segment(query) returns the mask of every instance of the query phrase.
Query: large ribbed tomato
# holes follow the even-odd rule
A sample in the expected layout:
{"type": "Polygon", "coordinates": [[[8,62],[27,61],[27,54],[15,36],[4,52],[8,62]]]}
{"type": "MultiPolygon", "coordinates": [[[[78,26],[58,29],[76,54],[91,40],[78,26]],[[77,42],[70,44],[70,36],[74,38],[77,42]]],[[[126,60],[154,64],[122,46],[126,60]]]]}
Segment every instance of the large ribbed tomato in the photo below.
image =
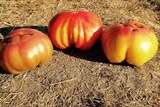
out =
{"type": "Polygon", "coordinates": [[[59,13],[52,18],[49,24],[49,29],[48,27],[49,35],[49,36],[53,44],[57,47],[61,49],[65,49],[71,46],[71,45],[75,45],[75,47],[80,49],[82,50],[86,50],[91,48],[96,41],[101,35],[102,31],[102,23],[99,17],[92,13],[91,12],[81,11],[74,12],[70,11],[66,11],[66,12],[59,13]]]}
{"type": "Polygon", "coordinates": [[[4,38],[0,44],[0,66],[5,70],[10,73],[17,74],[34,69],[37,65],[40,65],[45,63],[49,61],[52,55],[53,51],[53,47],[51,42],[48,36],[41,32],[37,30],[28,28],[20,28],[22,29],[18,29],[11,32],[5,37],[4,38]]]}
{"type": "Polygon", "coordinates": [[[141,66],[142,65],[153,57],[157,51],[158,47],[158,42],[157,38],[153,32],[147,27],[143,24],[135,21],[131,21],[123,25],[121,24],[117,24],[109,26],[104,32],[101,38],[102,47],[105,54],[109,61],[113,63],[119,63],[125,60],[130,64],[137,66],[141,66]]]}

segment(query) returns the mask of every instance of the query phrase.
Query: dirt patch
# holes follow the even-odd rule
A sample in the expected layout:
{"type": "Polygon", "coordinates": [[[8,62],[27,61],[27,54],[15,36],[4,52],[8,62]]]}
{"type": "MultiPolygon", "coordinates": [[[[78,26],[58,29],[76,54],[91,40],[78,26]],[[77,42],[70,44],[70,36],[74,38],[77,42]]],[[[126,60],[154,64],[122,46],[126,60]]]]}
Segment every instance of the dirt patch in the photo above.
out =
{"type": "MultiPolygon", "coordinates": [[[[55,48],[54,53],[52,57],[52,61],[42,67],[36,67],[34,70],[17,75],[7,74],[1,69],[0,78],[0,107],[69,107],[67,106],[76,107],[122,107],[156,107],[160,106],[160,53],[159,49],[156,56],[142,67],[138,68],[125,64],[112,64],[107,61],[101,49],[100,43],[98,41],[90,51],[82,51],[78,50],[73,47],[65,51],[62,51],[55,48]]],[[[155,32],[160,43],[160,20],[159,1],[145,0],[74,0],[20,0],[0,0],[0,24],[1,32],[4,36],[13,29],[20,27],[29,27],[37,29],[47,34],[47,29],[48,23],[52,16],[61,11],[70,10],[83,10],[90,11],[98,15],[102,19],[104,28],[111,24],[118,23],[123,23],[129,20],[136,20],[146,24],[155,32]],[[11,23],[8,25],[5,23],[7,22],[11,23]]]]}

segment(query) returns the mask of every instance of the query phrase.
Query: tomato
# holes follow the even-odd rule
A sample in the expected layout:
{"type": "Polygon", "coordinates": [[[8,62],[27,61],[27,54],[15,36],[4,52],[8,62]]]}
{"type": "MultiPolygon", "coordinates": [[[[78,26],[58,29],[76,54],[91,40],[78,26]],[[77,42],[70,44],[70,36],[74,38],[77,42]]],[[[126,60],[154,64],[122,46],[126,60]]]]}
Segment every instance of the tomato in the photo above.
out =
{"type": "Polygon", "coordinates": [[[123,25],[121,24],[117,24],[109,26],[103,33],[101,39],[102,47],[105,55],[111,63],[120,63],[124,61],[125,59],[129,64],[134,65],[139,67],[151,59],[156,53],[158,49],[158,41],[156,35],[147,27],[143,24],[135,21],[130,21],[123,25]]]}
{"type": "Polygon", "coordinates": [[[36,66],[41,65],[47,63],[50,59],[52,55],[53,51],[53,46],[48,36],[41,32],[37,30],[29,28],[21,28],[11,32],[5,37],[4,38],[0,44],[0,66],[6,71],[10,73],[17,74],[34,69],[36,66]]]}
{"type": "Polygon", "coordinates": [[[49,36],[54,46],[55,46],[61,49],[65,49],[73,45],[77,48],[82,50],[86,50],[90,49],[101,35],[102,31],[102,23],[99,17],[92,13],[91,12],[81,11],[74,12],[70,11],[65,11],[67,12],[62,12],[57,14],[50,20],[48,28],[49,36]]]}

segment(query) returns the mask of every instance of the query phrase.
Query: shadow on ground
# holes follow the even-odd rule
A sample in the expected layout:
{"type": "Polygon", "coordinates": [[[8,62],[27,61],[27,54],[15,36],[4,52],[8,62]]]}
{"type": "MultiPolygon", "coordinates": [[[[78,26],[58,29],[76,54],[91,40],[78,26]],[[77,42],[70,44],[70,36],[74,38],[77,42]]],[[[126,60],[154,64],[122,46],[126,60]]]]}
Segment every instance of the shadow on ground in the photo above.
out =
{"type": "Polygon", "coordinates": [[[8,74],[8,72],[7,72],[1,68],[0,69],[0,74],[8,74]]]}
{"type": "Polygon", "coordinates": [[[0,28],[0,33],[4,36],[5,36],[11,31],[21,28],[31,28],[36,29],[46,34],[47,34],[47,27],[45,26],[19,26],[15,27],[6,27],[0,28]]]}

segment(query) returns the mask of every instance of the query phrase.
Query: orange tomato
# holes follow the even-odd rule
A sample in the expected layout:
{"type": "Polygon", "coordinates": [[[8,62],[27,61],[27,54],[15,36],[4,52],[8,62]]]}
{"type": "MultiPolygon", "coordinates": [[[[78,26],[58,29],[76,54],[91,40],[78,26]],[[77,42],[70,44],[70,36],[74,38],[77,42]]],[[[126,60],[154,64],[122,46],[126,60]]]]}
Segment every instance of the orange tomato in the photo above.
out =
{"type": "Polygon", "coordinates": [[[123,25],[121,24],[117,24],[109,26],[103,33],[101,39],[102,47],[105,55],[111,63],[120,63],[124,61],[125,59],[129,64],[133,65],[138,66],[144,65],[143,64],[151,59],[156,53],[158,49],[158,41],[156,35],[147,27],[143,24],[135,21],[131,21],[123,25]]]}
{"type": "Polygon", "coordinates": [[[22,29],[18,29],[11,32],[4,38],[0,44],[0,66],[5,70],[10,73],[17,74],[34,69],[37,65],[41,65],[49,61],[52,55],[53,51],[53,47],[51,42],[48,36],[41,32],[40,31],[28,28],[20,28],[22,29]]]}
{"type": "Polygon", "coordinates": [[[102,23],[99,17],[92,13],[91,12],[81,11],[74,12],[70,11],[66,11],[66,12],[59,13],[52,18],[49,23],[48,32],[49,32],[49,36],[51,40],[54,45],[55,46],[61,49],[65,49],[71,46],[71,45],[75,45],[75,47],[80,49],[82,50],[86,50],[90,49],[97,40],[101,35],[102,31],[102,23]]]}

